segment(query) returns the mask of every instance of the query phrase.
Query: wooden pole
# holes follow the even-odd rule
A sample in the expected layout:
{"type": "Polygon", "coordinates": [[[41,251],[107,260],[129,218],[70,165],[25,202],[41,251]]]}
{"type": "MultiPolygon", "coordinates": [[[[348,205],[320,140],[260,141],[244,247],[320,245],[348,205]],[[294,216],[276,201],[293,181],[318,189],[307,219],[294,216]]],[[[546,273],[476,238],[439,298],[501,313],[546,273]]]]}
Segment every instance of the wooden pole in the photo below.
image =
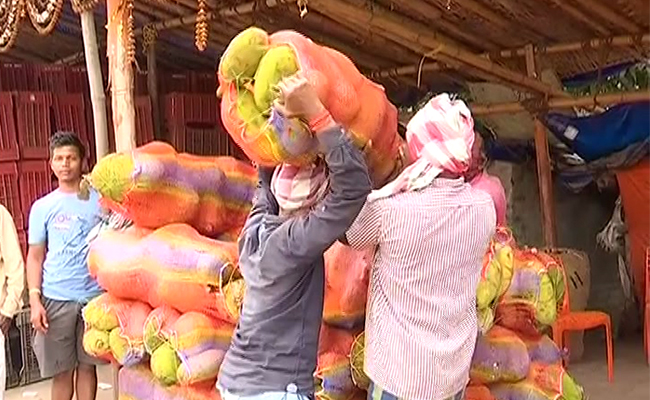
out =
{"type": "MultiPolygon", "coordinates": [[[[580,107],[601,106],[625,103],[646,102],[650,102],[650,92],[646,91],[639,91],[635,92],[628,92],[605,94],[600,94],[596,96],[591,96],[564,98],[555,98],[548,101],[545,108],[550,109],[570,109],[574,107],[580,107]]],[[[508,103],[482,104],[470,105],[473,115],[480,116],[515,113],[520,112],[524,112],[528,110],[521,102],[510,102],[508,103]]]]}
{"type": "MultiPolygon", "coordinates": [[[[543,233],[546,248],[556,248],[557,246],[555,214],[553,192],[553,185],[550,161],[548,140],[544,124],[536,117],[534,123],[535,128],[534,137],[536,155],[537,173],[540,201],[541,216],[543,233]]],[[[533,78],[537,78],[535,56],[532,45],[526,46],[526,66],[529,77],[533,78]]]]}
{"type": "Polygon", "coordinates": [[[106,102],[97,40],[95,23],[93,10],[81,12],[80,16],[87,72],[89,83],[91,104],[93,113],[93,120],[96,154],[97,162],[109,152],[107,119],[106,110],[106,102]]]}
{"type": "Polygon", "coordinates": [[[121,0],[107,0],[107,14],[109,18],[107,33],[107,54],[109,61],[109,71],[111,90],[112,117],[115,134],[116,151],[123,152],[132,150],[135,146],[135,116],[133,87],[134,83],[133,70],[126,47],[128,31],[128,7],[120,7],[121,0]]]}
{"type": "Polygon", "coordinates": [[[156,49],[156,41],[154,40],[148,44],[146,52],[147,60],[147,81],[148,91],[150,98],[152,110],[152,115],[154,131],[154,138],[157,140],[162,140],[161,131],[161,126],[160,105],[158,89],[156,54],[155,47],[156,49]]]}

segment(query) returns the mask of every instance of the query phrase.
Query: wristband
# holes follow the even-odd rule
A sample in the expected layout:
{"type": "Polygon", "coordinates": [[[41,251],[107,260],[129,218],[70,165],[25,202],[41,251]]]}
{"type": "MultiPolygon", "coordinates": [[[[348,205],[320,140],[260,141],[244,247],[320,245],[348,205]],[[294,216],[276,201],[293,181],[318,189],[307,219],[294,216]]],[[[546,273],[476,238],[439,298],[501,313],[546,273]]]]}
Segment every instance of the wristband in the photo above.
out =
{"type": "Polygon", "coordinates": [[[313,118],[308,121],[309,129],[313,132],[319,132],[322,128],[327,126],[334,122],[334,121],[330,113],[325,108],[323,111],[313,118]]]}
{"type": "Polygon", "coordinates": [[[41,294],[41,290],[37,288],[33,288],[29,289],[29,295],[35,294],[40,296],[41,294]]]}

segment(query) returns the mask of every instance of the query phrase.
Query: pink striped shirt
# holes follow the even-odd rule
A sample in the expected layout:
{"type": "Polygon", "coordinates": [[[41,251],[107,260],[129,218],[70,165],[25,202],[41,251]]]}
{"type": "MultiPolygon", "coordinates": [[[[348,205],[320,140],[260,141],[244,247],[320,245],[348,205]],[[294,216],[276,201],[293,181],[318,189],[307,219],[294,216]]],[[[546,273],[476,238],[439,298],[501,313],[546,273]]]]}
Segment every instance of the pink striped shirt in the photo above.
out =
{"type": "Polygon", "coordinates": [[[391,197],[367,203],[346,235],[351,246],[358,249],[377,246],[371,277],[366,325],[365,371],[376,385],[401,399],[416,400],[441,400],[452,396],[463,389],[468,382],[469,370],[477,334],[477,322],[475,296],[484,254],[495,228],[496,220],[494,206],[489,194],[472,188],[461,179],[454,180],[438,178],[428,187],[420,191],[402,193],[391,197]]]}

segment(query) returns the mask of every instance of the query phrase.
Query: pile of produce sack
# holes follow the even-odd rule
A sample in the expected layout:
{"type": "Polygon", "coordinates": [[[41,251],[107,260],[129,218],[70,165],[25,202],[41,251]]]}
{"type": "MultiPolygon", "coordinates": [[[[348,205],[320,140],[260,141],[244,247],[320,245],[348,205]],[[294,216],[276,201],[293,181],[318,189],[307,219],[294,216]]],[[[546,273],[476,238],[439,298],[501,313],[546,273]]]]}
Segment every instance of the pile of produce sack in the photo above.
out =
{"type": "MultiPolygon", "coordinates": [[[[229,311],[223,290],[230,280],[240,277],[237,267],[238,261],[237,243],[214,240],[201,235],[191,226],[184,224],[171,224],[153,231],[134,228],[123,230],[108,230],[103,232],[91,243],[88,263],[91,274],[106,291],[120,298],[143,301],[154,307],[167,305],[182,312],[197,311],[234,324],[238,318],[229,311]]],[[[237,295],[232,291],[227,289],[228,294],[237,295]]]]}
{"type": "Polygon", "coordinates": [[[216,379],[221,363],[230,343],[234,329],[234,325],[207,316],[197,312],[189,312],[182,315],[167,306],[155,309],[149,316],[144,327],[146,349],[150,357],[150,367],[153,374],[159,381],[166,385],[178,384],[182,386],[187,386],[207,381],[212,382],[216,379]]]}
{"type": "Polygon", "coordinates": [[[84,350],[93,356],[110,361],[115,361],[122,365],[136,365],[144,359],[145,353],[144,339],[143,338],[145,321],[151,311],[151,307],[142,302],[119,299],[109,294],[104,294],[90,301],[83,309],[83,317],[85,324],[85,331],[83,341],[84,350]]]}
{"type": "Polygon", "coordinates": [[[106,156],[97,163],[88,178],[90,185],[98,191],[104,204],[114,211],[130,219],[139,227],[155,229],[174,223],[188,223],[203,235],[215,238],[222,234],[234,232],[237,236],[247,216],[257,182],[255,169],[251,165],[229,157],[205,157],[176,152],[171,145],[161,142],[152,142],[129,153],[117,153],[106,156]]]}
{"type": "Polygon", "coordinates": [[[220,61],[218,75],[220,85],[222,122],[233,139],[243,150],[250,159],[260,164],[271,166],[283,163],[302,165],[312,162],[317,155],[317,142],[303,122],[297,119],[288,119],[276,112],[272,105],[277,95],[276,85],[284,78],[299,72],[315,87],[321,100],[336,121],[348,129],[356,143],[361,147],[371,143],[366,159],[375,185],[381,187],[398,166],[400,141],[397,132],[397,111],[394,105],[388,100],[382,87],[364,77],[347,57],[336,50],[314,43],[308,38],[295,31],[279,31],[270,35],[262,29],[252,27],[238,34],[230,43],[220,61]]]}

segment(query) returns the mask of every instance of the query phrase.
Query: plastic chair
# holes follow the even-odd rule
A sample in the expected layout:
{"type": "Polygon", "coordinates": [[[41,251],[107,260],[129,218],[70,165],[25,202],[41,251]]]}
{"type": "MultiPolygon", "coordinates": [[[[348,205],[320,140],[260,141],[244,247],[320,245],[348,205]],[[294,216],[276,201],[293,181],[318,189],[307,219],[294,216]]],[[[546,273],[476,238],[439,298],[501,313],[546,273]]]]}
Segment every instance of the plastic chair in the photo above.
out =
{"type": "MultiPolygon", "coordinates": [[[[562,262],[558,258],[557,262],[564,276],[564,284],[565,288],[564,299],[559,311],[558,317],[552,327],[553,340],[560,349],[564,349],[567,341],[566,333],[573,331],[585,331],[601,327],[605,327],[606,339],[606,349],[608,369],[608,379],[611,384],[614,379],[613,348],[612,331],[612,325],[610,316],[604,312],[598,311],[571,311],[569,307],[570,302],[569,297],[569,288],[566,273],[562,262]]],[[[565,359],[564,365],[569,361],[565,359]]]]}
{"type": "Polygon", "coordinates": [[[643,349],[645,350],[646,360],[650,366],[650,247],[646,247],[645,254],[645,300],[643,324],[643,349]]]}

